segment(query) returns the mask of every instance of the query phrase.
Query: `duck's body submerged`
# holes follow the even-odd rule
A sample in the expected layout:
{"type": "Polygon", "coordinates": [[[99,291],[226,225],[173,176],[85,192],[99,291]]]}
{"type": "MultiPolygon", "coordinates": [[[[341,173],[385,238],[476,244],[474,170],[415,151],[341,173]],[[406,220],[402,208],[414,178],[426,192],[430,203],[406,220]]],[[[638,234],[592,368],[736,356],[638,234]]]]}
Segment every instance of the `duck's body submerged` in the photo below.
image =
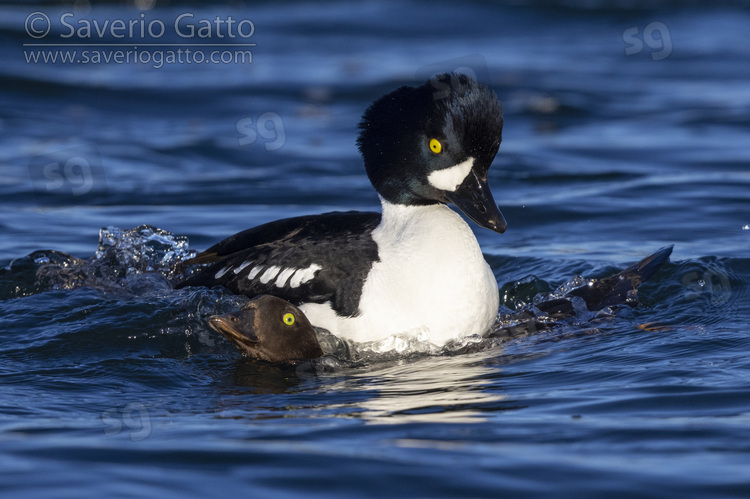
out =
{"type": "Polygon", "coordinates": [[[505,224],[486,183],[486,173],[500,145],[502,124],[501,108],[493,92],[464,75],[439,75],[420,88],[403,87],[377,100],[364,115],[359,142],[368,175],[382,200],[382,214],[352,212],[317,215],[280,220],[238,233],[198,255],[191,263],[210,263],[202,271],[177,285],[223,285],[234,292],[252,297],[263,293],[281,297],[299,306],[313,325],[327,329],[338,336],[360,342],[381,340],[395,334],[408,335],[439,345],[455,338],[488,332],[499,307],[497,283],[470,228],[446,203],[452,202],[477,223],[496,232],[504,232],[505,224]],[[435,89],[451,88],[442,98],[435,89]]]}

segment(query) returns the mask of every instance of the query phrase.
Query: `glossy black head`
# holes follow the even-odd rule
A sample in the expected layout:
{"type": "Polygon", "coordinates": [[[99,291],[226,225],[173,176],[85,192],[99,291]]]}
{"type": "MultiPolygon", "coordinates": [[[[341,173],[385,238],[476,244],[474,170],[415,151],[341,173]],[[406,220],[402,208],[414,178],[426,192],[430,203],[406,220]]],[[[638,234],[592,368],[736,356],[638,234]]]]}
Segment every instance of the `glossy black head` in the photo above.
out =
{"type": "Polygon", "coordinates": [[[506,230],[506,223],[495,202],[487,184],[487,172],[499,148],[503,123],[501,105],[493,92],[470,77],[462,74],[441,74],[434,77],[420,87],[402,87],[374,102],[362,117],[358,142],[370,181],[381,196],[387,201],[394,204],[421,205],[452,202],[479,225],[501,233],[506,230]]]}
{"type": "Polygon", "coordinates": [[[209,325],[235,344],[245,355],[270,362],[282,362],[321,357],[323,353],[312,326],[305,315],[295,306],[283,299],[268,295],[262,295],[253,299],[239,310],[223,315],[217,315],[209,317],[209,325]]]}

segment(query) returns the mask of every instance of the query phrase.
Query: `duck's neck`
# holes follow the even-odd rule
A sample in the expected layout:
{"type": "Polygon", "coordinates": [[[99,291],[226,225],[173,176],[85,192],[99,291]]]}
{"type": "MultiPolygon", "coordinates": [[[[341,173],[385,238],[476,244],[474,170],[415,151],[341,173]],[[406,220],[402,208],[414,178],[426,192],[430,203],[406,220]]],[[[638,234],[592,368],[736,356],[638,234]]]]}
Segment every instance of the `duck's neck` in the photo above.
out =
{"type": "Polygon", "coordinates": [[[381,197],[382,211],[381,223],[378,227],[380,233],[387,233],[396,238],[403,236],[405,232],[429,232],[458,230],[462,232],[467,231],[471,234],[471,230],[461,217],[447,206],[441,203],[417,206],[392,203],[381,197]]]}

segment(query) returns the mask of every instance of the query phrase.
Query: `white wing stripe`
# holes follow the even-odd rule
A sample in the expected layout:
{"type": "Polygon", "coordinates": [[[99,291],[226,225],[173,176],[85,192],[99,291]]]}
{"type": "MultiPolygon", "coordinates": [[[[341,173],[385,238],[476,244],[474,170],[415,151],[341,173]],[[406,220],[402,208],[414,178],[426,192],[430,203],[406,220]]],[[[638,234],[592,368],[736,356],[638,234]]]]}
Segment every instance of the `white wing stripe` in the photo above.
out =
{"type": "Polygon", "coordinates": [[[289,286],[292,288],[297,288],[302,284],[308,282],[314,278],[317,271],[322,269],[321,265],[315,264],[311,264],[310,266],[304,269],[297,269],[292,276],[289,282],[289,286]]]}
{"type": "Polygon", "coordinates": [[[260,278],[260,281],[262,284],[266,284],[273,279],[274,279],[281,269],[280,267],[276,266],[271,266],[266,270],[260,278]]]}
{"type": "Polygon", "coordinates": [[[261,272],[264,267],[263,265],[259,265],[259,266],[253,268],[249,273],[247,277],[248,280],[252,280],[261,272]]]}
{"type": "Polygon", "coordinates": [[[238,267],[233,271],[235,274],[239,274],[242,270],[253,263],[252,261],[245,261],[238,267]]]}
{"type": "Polygon", "coordinates": [[[286,268],[280,272],[275,282],[275,286],[280,288],[285,286],[287,281],[290,277],[297,269],[291,268],[286,268]]]}
{"type": "Polygon", "coordinates": [[[230,270],[232,266],[231,265],[227,265],[216,273],[215,275],[215,279],[219,279],[224,275],[230,270]]]}

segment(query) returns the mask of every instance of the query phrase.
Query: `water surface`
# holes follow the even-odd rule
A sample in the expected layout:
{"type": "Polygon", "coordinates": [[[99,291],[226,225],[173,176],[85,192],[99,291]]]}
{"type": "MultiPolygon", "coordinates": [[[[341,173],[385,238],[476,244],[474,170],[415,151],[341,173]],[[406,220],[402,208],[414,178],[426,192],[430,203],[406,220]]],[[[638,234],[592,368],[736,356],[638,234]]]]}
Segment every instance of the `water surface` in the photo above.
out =
{"type": "MultiPolygon", "coordinates": [[[[750,495],[750,363],[747,359],[750,283],[750,45],[746,44],[750,13],[745,3],[697,4],[639,2],[605,8],[584,2],[474,3],[295,3],[281,7],[271,4],[202,7],[176,3],[143,11],[145,19],[170,22],[187,11],[196,19],[251,19],[256,27],[250,64],[27,64],[23,44],[36,43],[23,28],[28,15],[38,10],[54,20],[71,11],[76,19],[139,19],[136,8],[110,4],[82,12],[37,3],[1,7],[0,176],[0,264],[8,268],[0,278],[0,490],[5,496],[74,497],[246,494],[285,496],[515,496],[740,497],[750,495]],[[91,260],[102,227],[134,228],[145,223],[185,239],[197,251],[241,229],[278,218],[334,210],[378,210],[378,199],[367,181],[355,145],[357,122],[371,100],[400,85],[421,83],[432,71],[468,69],[495,90],[504,106],[505,137],[488,179],[510,227],[503,236],[474,227],[503,292],[504,306],[512,308],[579,275],[596,278],[618,270],[665,245],[675,244],[672,261],[640,290],[641,306],[593,326],[565,328],[461,353],[429,355],[408,349],[358,364],[325,369],[272,367],[246,359],[204,323],[207,314],[229,310],[241,300],[218,290],[172,290],[159,278],[120,276],[74,289],[38,281],[31,252],[52,249],[91,260]]],[[[160,42],[184,42],[171,34],[160,42]]]]}

